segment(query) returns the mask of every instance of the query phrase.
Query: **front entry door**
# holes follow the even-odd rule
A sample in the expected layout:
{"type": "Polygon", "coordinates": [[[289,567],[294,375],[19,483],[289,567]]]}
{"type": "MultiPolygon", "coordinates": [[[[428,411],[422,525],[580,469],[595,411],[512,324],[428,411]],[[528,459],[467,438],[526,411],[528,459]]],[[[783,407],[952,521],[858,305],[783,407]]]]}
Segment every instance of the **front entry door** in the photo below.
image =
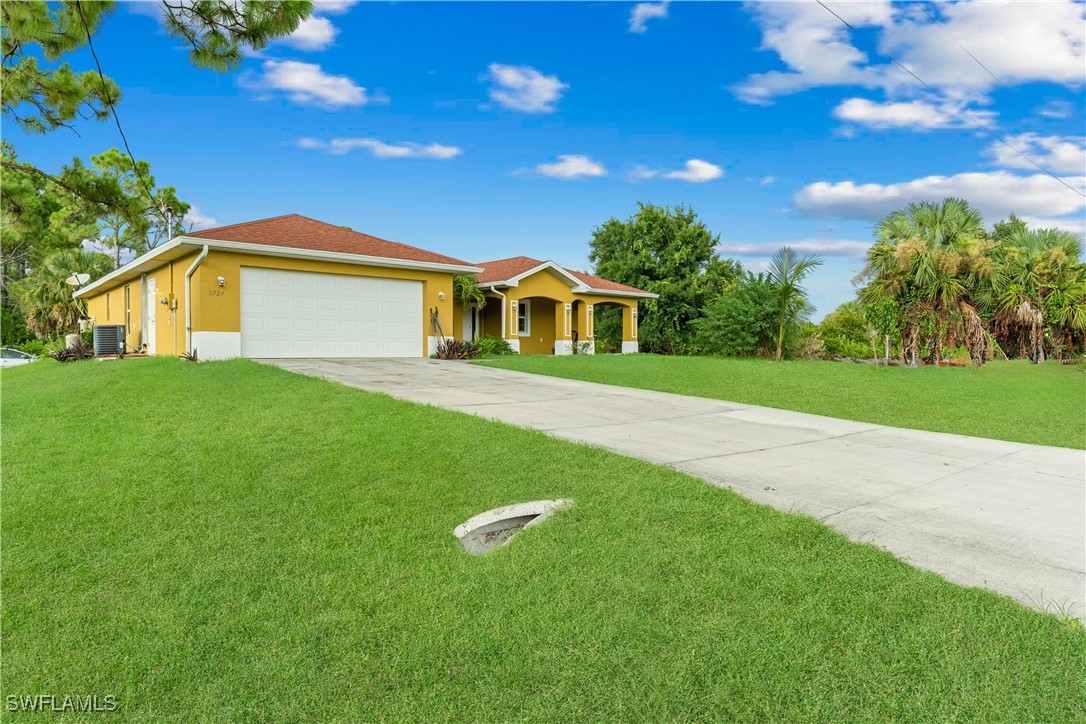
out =
{"type": "Polygon", "coordinates": [[[465,309],[463,316],[463,332],[462,339],[468,341],[473,341],[477,338],[478,332],[478,322],[479,308],[473,305],[465,309]]]}
{"type": "Polygon", "coordinates": [[[157,298],[156,282],[154,278],[147,279],[146,301],[145,299],[147,325],[146,334],[147,353],[150,355],[156,355],[156,322],[157,298]]]}

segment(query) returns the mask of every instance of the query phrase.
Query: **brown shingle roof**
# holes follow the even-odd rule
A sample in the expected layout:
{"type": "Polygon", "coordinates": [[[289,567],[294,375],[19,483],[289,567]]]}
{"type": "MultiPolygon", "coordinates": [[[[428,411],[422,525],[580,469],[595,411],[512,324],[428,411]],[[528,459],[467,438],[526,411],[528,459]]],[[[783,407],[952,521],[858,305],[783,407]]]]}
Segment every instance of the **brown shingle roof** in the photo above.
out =
{"type": "Polygon", "coordinates": [[[482,283],[494,282],[507,280],[544,263],[543,261],[523,256],[509,258],[481,263],[477,265],[485,270],[477,275],[478,281],[482,283]]]}
{"type": "Polygon", "coordinates": [[[467,262],[400,243],[386,240],[296,214],[282,216],[214,228],[186,234],[186,237],[239,242],[317,251],[335,252],[409,261],[470,266],[467,262]]]}
{"type": "MultiPolygon", "coordinates": [[[[485,270],[477,275],[480,283],[489,283],[505,281],[541,265],[544,261],[522,256],[480,263],[477,265],[485,270]]],[[[641,293],[646,293],[637,288],[608,280],[582,272],[574,271],[562,268],[566,272],[579,280],[589,288],[596,290],[641,293]]]]}
{"type": "Polygon", "coordinates": [[[634,287],[612,281],[582,272],[571,270],[566,270],[570,274],[579,279],[587,286],[593,289],[602,290],[645,293],[645,291],[634,287]]]}

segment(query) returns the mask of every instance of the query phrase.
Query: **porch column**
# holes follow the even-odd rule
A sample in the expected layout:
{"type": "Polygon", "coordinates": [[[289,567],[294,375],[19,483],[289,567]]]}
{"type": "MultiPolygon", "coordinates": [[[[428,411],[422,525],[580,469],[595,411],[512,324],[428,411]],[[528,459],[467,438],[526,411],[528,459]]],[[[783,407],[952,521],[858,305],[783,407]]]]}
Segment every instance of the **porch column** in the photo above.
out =
{"type": "Polygon", "coordinates": [[[518,301],[515,299],[510,299],[507,304],[506,329],[502,332],[511,347],[518,353],[520,352],[520,340],[518,332],[518,301]]]}
{"type": "Polygon", "coordinates": [[[594,309],[593,305],[581,302],[577,307],[577,329],[579,333],[579,345],[583,353],[594,354],[594,331],[593,327],[594,317],[594,309]]]}
{"type": "Polygon", "coordinates": [[[561,301],[555,301],[555,355],[567,355],[573,353],[572,344],[572,304],[561,301]]]}
{"type": "Polygon", "coordinates": [[[593,331],[591,325],[592,318],[594,314],[592,305],[581,303],[577,309],[577,322],[576,326],[579,333],[579,339],[582,341],[591,341],[593,338],[593,331]]]}
{"type": "Polygon", "coordinates": [[[635,303],[623,306],[623,323],[622,346],[621,350],[623,354],[634,353],[638,352],[637,330],[638,322],[638,310],[637,303],[635,303]]]}

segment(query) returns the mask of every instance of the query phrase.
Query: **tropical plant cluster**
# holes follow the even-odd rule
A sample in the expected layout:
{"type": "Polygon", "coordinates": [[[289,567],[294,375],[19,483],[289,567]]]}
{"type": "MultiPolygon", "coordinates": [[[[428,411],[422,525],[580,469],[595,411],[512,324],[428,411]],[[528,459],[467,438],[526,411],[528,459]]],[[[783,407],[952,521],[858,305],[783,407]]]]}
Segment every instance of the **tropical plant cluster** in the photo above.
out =
{"type": "Polygon", "coordinates": [[[883,355],[889,359],[892,341],[903,364],[941,363],[957,348],[964,348],[974,366],[999,356],[1025,358],[1035,363],[1083,351],[1086,341],[1086,265],[1082,261],[1082,239],[1077,234],[1058,229],[1030,229],[1025,221],[1014,216],[985,231],[980,213],[962,199],[947,198],[940,203],[926,202],[912,204],[880,220],[859,281],[862,285],[858,297],[864,316],[883,338],[883,355]]]}
{"type": "Polygon", "coordinates": [[[454,360],[464,360],[475,359],[480,356],[480,351],[478,345],[471,341],[445,337],[437,343],[435,356],[437,359],[454,360]]]}
{"type": "Polygon", "coordinates": [[[94,357],[94,352],[93,347],[82,339],[79,339],[73,344],[50,353],[50,357],[55,360],[63,363],[90,359],[94,357]]]}
{"type": "MultiPolygon", "coordinates": [[[[858,298],[839,307],[816,326],[808,321],[812,309],[802,283],[822,262],[818,257],[801,255],[786,246],[776,253],[764,273],[745,272],[737,262],[720,258],[715,251],[719,241],[690,209],[640,205],[639,212],[623,223],[613,218],[595,230],[590,257],[600,275],[656,293],[659,297],[640,304],[640,349],[661,354],[700,354],[743,357],[849,358],[910,365],[955,362],[978,365],[994,358],[1025,358],[1037,363],[1051,357],[1063,358],[1086,352],[1086,266],[1082,261],[1082,238],[1061,229],[1033,229],[1015,215],[986,231],[980,213],[962,199],[915,203],[888,215],[875,226],[875,239],[858,279],[858,298]]],[[[596,352],[617,351],[621,337],[621,319],[601,308],[596,318],[596,352]]]]}
{"type": "Polygon", "coordinates": [[[479,351],[479,356],[484,357],[488,357],[503,356],[515,354],[515,351],[506,339],[492,335],[484,335],[475,341],[479,351]]]}
{"type": "MultiPolygon", "coordinates": [[[[713,235],[692,209],[681,206],[674,208],[641,203],[637,213],[625,221],[612,218],[593,231],[590,256],[598,275],[651,292],[659,296],[639,304],[639,346],[642,351],[664,354],[789,357],[800,338],[802,325],[812,310],[802,284],[807,275],[821,264],[819,257],[799,254],[786,246],[776,253],[767,272],[755,275],[745,271],[738,262],[718,255],[719,235],[713,235]]],[[[596,352],[618,351],[621,339],[621,320],[618,310],[598,309],[596,319],[596,352]]]]}

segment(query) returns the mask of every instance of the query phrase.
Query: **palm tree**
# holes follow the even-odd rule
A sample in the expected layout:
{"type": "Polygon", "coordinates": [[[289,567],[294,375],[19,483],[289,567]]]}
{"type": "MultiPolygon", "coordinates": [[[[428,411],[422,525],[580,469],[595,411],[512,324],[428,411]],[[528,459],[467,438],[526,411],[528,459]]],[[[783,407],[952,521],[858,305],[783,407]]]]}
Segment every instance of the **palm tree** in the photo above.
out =
{"type": "Polygon", "coordinates": [[[775,359],[779,361],[782,357],[784,340],[787,331],[795,327],[806,318],[810,309],[805,291],[800,285],[810,271],[818,267],[823,263],[821,258],[815,255],[798,256],[794,250],[786,246],[778,250],[771,260],[768,272],[771,281],[777,289],[779,306],[779,319],[775,359]]]}
{"type": "Polygon", "coordinates": [[[472,305],[481,310],[485,306],[487,299],[484,292],[480,288],[476,277],[470,274],[453,276],[453,295],[455,300],[461,302],[464,319],[469,320],[469,328],[471,332],[471,338],[474,339],[477,333],[476,326],[479,319],[471,309],[472,305]]]}
{"type": "Polygon", "coordinates": [[[476,276],[469,274],[454,276],[453,283],[453,295],[455,300],[460,301],[466,309],[472,302],[480,309],[485,306],[486,300],[485,293],[480,289],[476,276]]]}
{"type": "Polygon", "coordinates": [[[993,297],[999,323],[1004,327],[1017,328],[1027,347],[1027,355],[1032,363],[1041,363],[1045,360],[1044,337],[1046,319],[1073,330],[1083,330],[1086,319],[1083,263],[1079,262],[1082,252],[1082,240],[1076,233],[1055,229],[1027,230],[1024,225],[1009,232],[995,251],[998,267],[993,297]]]}
{"type": "Polygon", "coordinates": [[[896,299],[903,307],[902,336],[904,352],[909,363],[917,364],[921,341],[932,350],[937,363],[939,358],[939,344],[948,333],[963,338],[976,365],[982,363],[985,337],[982,320],[975,307],[968,302],[974,291],[989,284],[993,273],[993,264],[989,254],[992,244],[987,239],[980,214],[963,200],[948,198],[939,203],[926,202],[914,203],[885,217],[876,227],[876,242],[868,252],[867,264],[859,279],[869,281],[860,293],[861,301],[869,305],[888,298],[896,299]]]}
{"type": "Polygon", "coordinates": [[[74,288],[66,283],[66,279],[73,274],[80,273],[89,274],[92,281],[113,271],[113,262],[108,255],[79,248],[70,248],[57,251],[46,258],[40,267],[31,271],[14,289],[16,304],[25,316],[28,328],[40,336],[73,329],[85,310],[81,302],[73,298],[74,288]]]}
{"type": "Polygon", "coordinates": [[[1045,301],[1046,313],[1052,321],[1064,328],[1069,341],[1075,332],[1086,333],[1086,264],[1078,264],[1055,280],[1045,301]]]}

